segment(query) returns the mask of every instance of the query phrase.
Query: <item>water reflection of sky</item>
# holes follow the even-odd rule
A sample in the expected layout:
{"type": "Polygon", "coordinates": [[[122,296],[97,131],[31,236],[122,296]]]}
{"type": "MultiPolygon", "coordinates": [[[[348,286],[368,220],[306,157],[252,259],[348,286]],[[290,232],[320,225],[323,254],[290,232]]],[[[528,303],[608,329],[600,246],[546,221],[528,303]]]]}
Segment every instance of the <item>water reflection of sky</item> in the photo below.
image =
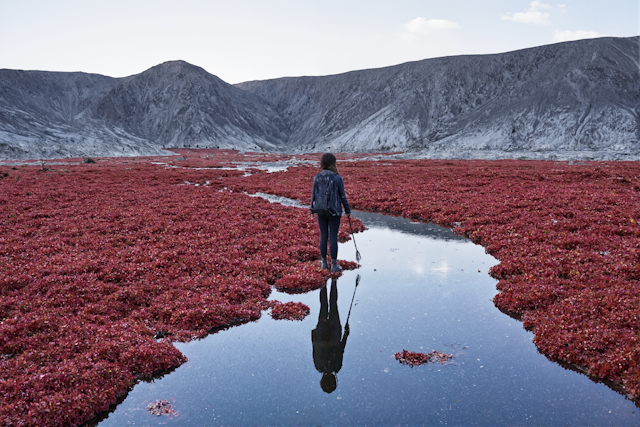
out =
{"type": "MultiPolygon", "coordinates": [[[[102,425],[154,424],[181,425],[420,425],[452,424],[459,425],[621,425],[638,424],[640,410],[624,397],[578,373],[564,369],[538,353],[531,341],[533,335],[523,329],[520,323],[498,311],[491,302],[497,282],[486,273],[497,262],[481,248],[439,227],[374,214],[356,213],[370,229],[355,236],[362,258],[360,270],[345,273],[338,281],[338,309],[343,329],[353,297],[349,337],[345,346],[342,366],[337,375],[337,389],[328,395],[320,386],[321,373],[315,370],[311,332],[318,324],[320,290],[302,295],[272,294],[272,300],[305,302],[312,312],[303,322],[274,321],[266,314],[258,321],[215,334],[203,340],[177,346],[190,361],[156,382],[138,384],[102,425]],[[401,365],[391,356],[403,349],[427,352],[433,349],[455,354],[454,365],[431,364],[413,368],[401,365]],[[143,408],[154,399],[168,399],[180,415],[175,418],[150,416],[143,408]],[[355,275],[361,274],[360,285],[355,289],[355,275]]],[[[355,260],[354,242],[340,244],[339,258],[355,260]]]]}

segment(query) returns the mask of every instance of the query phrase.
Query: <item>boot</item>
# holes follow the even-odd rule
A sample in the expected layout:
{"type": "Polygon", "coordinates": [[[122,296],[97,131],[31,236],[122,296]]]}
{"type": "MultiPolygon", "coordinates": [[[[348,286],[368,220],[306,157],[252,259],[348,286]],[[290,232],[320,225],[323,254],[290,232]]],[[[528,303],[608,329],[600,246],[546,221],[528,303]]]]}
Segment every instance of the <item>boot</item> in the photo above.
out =
{"type": "Polygon", "coordinates": [[[326,269],[328,270],[330,269],[330,265],[327,261],[327,259],[325,256],[323,259],[322,257],[322,262],[321,267],[322,269],[326,269]]]}
{"type": "Polygon", "coordinates": [[[337,260],[333,261],[332,259],[331,268],[331,272],[334,273],[340,272],[344,269],[338,265],[337,260]]]}

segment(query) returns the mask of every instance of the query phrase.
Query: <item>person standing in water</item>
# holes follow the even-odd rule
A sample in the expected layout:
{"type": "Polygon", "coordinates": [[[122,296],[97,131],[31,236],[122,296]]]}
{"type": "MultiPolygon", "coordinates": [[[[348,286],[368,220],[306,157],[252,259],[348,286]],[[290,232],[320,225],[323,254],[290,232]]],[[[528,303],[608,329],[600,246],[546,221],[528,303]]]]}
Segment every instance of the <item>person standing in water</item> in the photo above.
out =
{"type": "Polygon", "coordinates": [[[333,272],[339,272],[343,269],[337,264],[338,248],[337,236],[340,224],[343,205],[346,216],[350,217],[350,209],[345,193],[343,179],[339,174],[336,164],[336,157],[331,153],[324,153],[320,160],[320,171],[314,178],[310,209],[312,214],[317,213],[320,232],[320,247],[323,269],[329,269],[333,272]],[[327,240],[330,244],[331,264],[327,263],[327,240]]]}
{"type": "Polygon", "coordinates": [[[326,285],[320,290],[320,300],[321,306],[317,326],[312,332],[313,358],[316,369],[322,374],[320,382],[321,388],[327,393],[333,392],[337,387],[337,379],[336,375],[342,367],[344,351],[350,330],[348,320],[345,326],[344,334],[342,337],[342,329],[337,304],[338,295],[337,286],[337,280],[334,276],[331,281],[331,285],[330,300],[328,302],[326,285]]]}

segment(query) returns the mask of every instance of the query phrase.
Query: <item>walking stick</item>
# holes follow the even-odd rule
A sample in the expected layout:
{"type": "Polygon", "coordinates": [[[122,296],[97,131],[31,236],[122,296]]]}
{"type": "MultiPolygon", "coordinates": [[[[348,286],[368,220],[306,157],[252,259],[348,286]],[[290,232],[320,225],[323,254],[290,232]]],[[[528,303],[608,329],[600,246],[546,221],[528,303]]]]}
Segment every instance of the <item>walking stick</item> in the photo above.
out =
{"type": "Polygon", "coordinates": [[[360,281],[360,275],[358,274],[356,278],[356,282],[354,291],[350,307],[345,325],[348,325],[348,323],[351,311],[353,304],[354,299],[356,291],[360,281]]]}
{"type": "Polygon", "coordinates": [[[353,241],[354,241],[354,245],[356,250],[356,257],[357,261],[359,261],[361,260],[361,256],[357,248],[357,247],[354,235],[352,228],[350,219],[350,215],[349,214],[348,218],[353,241]]]}

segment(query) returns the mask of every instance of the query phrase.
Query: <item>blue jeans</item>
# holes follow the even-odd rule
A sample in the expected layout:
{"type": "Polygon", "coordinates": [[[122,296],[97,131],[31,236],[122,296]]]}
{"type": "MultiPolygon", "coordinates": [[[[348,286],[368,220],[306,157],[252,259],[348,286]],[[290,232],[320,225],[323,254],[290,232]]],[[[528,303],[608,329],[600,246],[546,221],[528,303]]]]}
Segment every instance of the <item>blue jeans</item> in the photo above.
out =
{"type": "Polygon", "coordinates": [[[334,263],[337,259],[338,251],[338,246],[337,237],[341,219],[341,216],[330,216],[318,214],[318,222],[321,234],[320,243],[320,249],[322,258],[326,258],[327,254],[327,242],[329,239],[331,256],[334,263]]]}

